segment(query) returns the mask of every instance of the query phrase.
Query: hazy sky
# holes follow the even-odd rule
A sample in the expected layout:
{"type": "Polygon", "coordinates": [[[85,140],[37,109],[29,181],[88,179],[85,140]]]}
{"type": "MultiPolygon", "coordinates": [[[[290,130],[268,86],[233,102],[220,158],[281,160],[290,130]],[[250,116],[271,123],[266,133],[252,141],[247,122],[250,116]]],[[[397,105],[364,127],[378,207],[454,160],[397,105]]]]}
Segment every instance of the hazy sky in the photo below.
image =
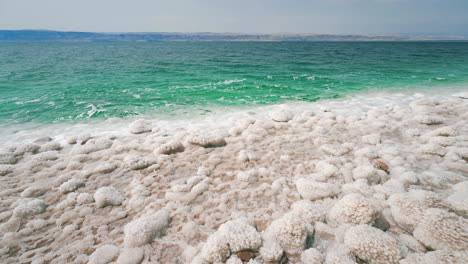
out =
{"type": "Polygon", "coordinates": [[[468,0],[229,0],[73,0],[0,0],[0,29],[44,29],[103,32],[229,32],[264,33],[290,32],[299,33],[369,34],[433,33],[454,34],[468,34],[468,0]]]}

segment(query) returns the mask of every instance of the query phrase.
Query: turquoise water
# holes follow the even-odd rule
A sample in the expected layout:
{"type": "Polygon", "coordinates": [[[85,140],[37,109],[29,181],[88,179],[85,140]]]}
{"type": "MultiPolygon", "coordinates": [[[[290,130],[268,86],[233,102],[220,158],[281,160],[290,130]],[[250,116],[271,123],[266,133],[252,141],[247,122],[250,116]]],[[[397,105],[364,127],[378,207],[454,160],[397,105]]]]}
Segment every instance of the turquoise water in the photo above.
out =
{"type": "Polygon", "coordinates": [[[194,108],[200,113],[217,106],[262,105],[294,101],[314,101],[327,98],[339,98],[353,93],[389,90],[423,90],[450,87],[468,87],[468,43],[434,43],[329,42],[182,42],[116,43],[0,43],[0,123],[51,122],[64,122],[113,117],[122,117],[142,114],[191,112],[194,108]]]}

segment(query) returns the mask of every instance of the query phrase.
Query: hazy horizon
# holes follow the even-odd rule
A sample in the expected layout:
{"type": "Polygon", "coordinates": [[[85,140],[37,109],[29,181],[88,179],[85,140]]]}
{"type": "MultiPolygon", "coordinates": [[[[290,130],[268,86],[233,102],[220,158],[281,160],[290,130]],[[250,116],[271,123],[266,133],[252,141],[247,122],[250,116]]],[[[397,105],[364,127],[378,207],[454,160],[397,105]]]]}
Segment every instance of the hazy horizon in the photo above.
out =
{"type": "Polygon", "coordinates": [[[121,0],[105,0],[97,2],[86,0],[78,2],[68,2],[57,0],[47,0],[39,2],[31,0],[0,0],[0,29],[9,30],[38,29],[62,31],[97,32],[105,33],[126,32],[165,32],[198,33],[205,32],[222,33],[271,34],[289,33],[294,34],[379,35],[433,34],[454,35],[468,35],[468,17],[466,13],[468,2],[461,0],[313,0],[297,0],[286,2],[278,0],[256,0],[252,1],[240,0],[235,2],[208,0],[176,0],[172,2],[143,0],[128,2],[121,0]]]}

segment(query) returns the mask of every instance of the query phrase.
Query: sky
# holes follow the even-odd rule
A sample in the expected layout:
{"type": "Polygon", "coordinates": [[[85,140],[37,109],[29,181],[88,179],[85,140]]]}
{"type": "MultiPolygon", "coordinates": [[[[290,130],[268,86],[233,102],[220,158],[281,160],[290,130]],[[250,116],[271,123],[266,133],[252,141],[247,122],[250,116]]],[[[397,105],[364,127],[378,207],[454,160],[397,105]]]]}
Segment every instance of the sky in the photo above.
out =
{"type": "Polygon", "coordinates": [[[222,32],[245,33],[317,33],[340,34],[468,34],[468,0],[228,0],[74,0],[0,0],[0,29],[45,29],[67,31],[113,32],[222,32]]]}

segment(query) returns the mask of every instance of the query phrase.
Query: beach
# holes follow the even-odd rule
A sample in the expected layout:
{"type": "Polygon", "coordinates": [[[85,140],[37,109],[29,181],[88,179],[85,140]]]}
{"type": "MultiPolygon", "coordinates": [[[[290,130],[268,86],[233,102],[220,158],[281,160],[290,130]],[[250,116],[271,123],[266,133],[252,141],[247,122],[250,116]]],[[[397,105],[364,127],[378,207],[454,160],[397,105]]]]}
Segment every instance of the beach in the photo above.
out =
{"type": "Polygon", "coordinates": [[[0,262],[5,263],[251,263],[468,263],[468,184],[468,95],[465,89],[441,92],[380,92],[359,94],[314,102],[288,102],[213,113],[190,118],[157,119],[146,116],[100,120],[88,123],[63,123],[12,129],[0,147],[0,262]]]}

